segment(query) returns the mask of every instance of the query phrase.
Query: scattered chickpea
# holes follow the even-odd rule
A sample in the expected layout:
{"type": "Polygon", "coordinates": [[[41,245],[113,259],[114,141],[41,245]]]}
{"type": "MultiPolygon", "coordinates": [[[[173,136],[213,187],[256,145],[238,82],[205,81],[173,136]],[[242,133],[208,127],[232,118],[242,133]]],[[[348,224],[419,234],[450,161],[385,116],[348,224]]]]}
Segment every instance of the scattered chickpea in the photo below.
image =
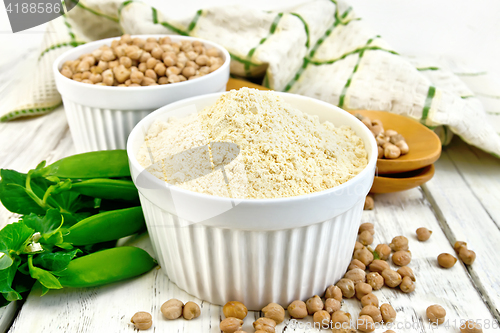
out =
{"type": "Polygon", "coordinates": [[[180,300],[176,299],[171,299],[167,301],[161,306],[161,311],[165,318],[172,320],[179,318],[182,315],[183,311],[183,307],[184,305],[180,300]]]}
{"type": "Polygon", "coordinates": [[[303,319],[303,318],[307,317],[308,313],[306,303],[300,300],[294,300],[287,308],[287,309],[291,317],[297,319],[303,319]]]}
{"type": "Polygon", "coordinates": [[[402,281],[401,275],[395,271],[391,269],[385,269],[381,274],[384,279],[385,284],[389,287],[395,288],[395,287],[399,286],[399,285],[402,281]]]}
{"type": "Polygon", "coordinates": [[[357,250],[363,249],[364,247],[364,245],[357,241],[356,240],[355,246],[353,252],[353,253],[357,250]]]}
{"type": "Polygon", "coordinates": [[[467,247],[467,243],[462,241],[456,241],[454,245],[454,249],[458,254],[460,250],[463,247],[467,247]]]}
{"type": "Polygon", "coordinates": [[[369,293],[361,298],[361,303],[363,307],[367,306],[368,305],[372,305],[376,307],[378,307],[379,303],[379,301],[376,295],[372,293],[369,293]]]}
{"type": "Polygon", "coordinates": [[[383,333],[397,333],[395,331],[391,330],[387,330],[383,333]]]}
{"type": "Polygon", "coordinates": [[[360,243],[366,246],[372,244],[374,240],[373,235],[368,230],[365,230],[359,235],[358,239],[360,243]]]}
{"type": "Polygon", "coordinates": [[[308,313],[309,314],[311,315],[318,311],[323,310],[324,306],[323,302],[319,296],[317,295],[314,296],[310,298],[306,301],[306,305],[308,313]]]}
{"type": "Polygon", "coordinates": [[[331,314],[335,312],[340,310],[341,306],[341,302],[336,299],[332,298],[327,298],[325,301],[324,310],[331,314]]]}
{"type": "Polygon", "coordinates": [[[375,235],[374,224],[369,222],[366,222],[361,224],[358,230],[358,235],[365,231],[369,231],[371,235],[375,235]]]}
{"type": "Polygon", "coordinates": [[[354,283],[355,284],[356,284],[367,281],[366,280],[366,274],[364,270],[357,268],[353,268],[355,269],[350,270],[345,273],[344,278],[352,280],[354,283]]]}
{"type": "Polygon", "coordinates": [[[365,315],[360,315],[357,321],[357,329],[362,332],[372,332],[375,330],[375,326],[374,321],[371,316],[365,315]]]}
{"type": "Polygon", "coordinates": [[[368,274],[367,275],[367,282],[373,289],[374,290],[378,290],[382,288],[384,284],[384,278],[377,272],[372,272],[368,274]]]}
{"type": "Polygon", "coordinates": [[[483,331],[481,325],[477,323],[472,320],[468,320],[460,326],[460,329],[461,333],[482,333],[483,331]]]}
{"type": "Polygon", "coordinates": [[[343,297],[348,298],[352,298],[355,294],[355,286],[353,281],[349,279],[343,278],[344,279],[340,279],[335,286],[339,287],[342,292],[343,297]]]}
{"type": "Polygon", "coordinates": [[[338,286],[332,285],[328,287],[325,292],[325,299],[333,298],[340,302],[342,301],[342,297],[343,295],[341,290],[338,286]]]}
{"type": "Polygon", "coordinates": [[[315,312],[313,316],[313,321],[315,324],[315,328],[317,323],[319,328],[328,328],[330,327],[331,317],[330,313],[324,310],[320,310],[320,311],[315,312]]]}
{"type": "Polygon", "coordinates": [[[396,318],[396,312],[393,307],[389,304],[387,303],[385,303],[380,306],[380,309],[383,321],[386,323],[394,322],[396,318]]]}
{"type": "Polygon", "coordinates": [[[455,257],[450,254],[446,253],[443,253],[439,255],[437,259],[439,265],[444,268],[450,268],[454,266],[457,260],[455,257]]]}
{"type": "Polygon", "coordinates": [[[196,303],[189,301],[184,305],[183,312],[183,316],[186,320],[190,320],[199,317],[201,313],[200,307],[196,303]]]}
{"type": "Polygon", "coordinates": [[[366,315],[370,316],[373,320],[375,322],[380,322],[382,321],[382,317],[381,312],[378,307],[377,307],[373,305],[368,305],[364,307],[363,307],[360,313],[360,316],[365,315],[366,315]]]}
{"type": "Polygon", "coordinates": [[[276,322],[274,322],[274,320],[267,318],[258,318],[253,324],[254,327],[256,331],[262,331],[270,333],[274,333],[275,332],[276,322]]]}
{"type": "Polygon", "coordinates": [[[476,253],[473,251],[472,250],[468,250],[467,247],[461,247],[459,253],[459,258],[467,265],[472,265],[476,258],[476,253]]]}
{"type": "Polygon", "coordinates": [[[355,285],[356,295],[356,297],[360,300],[365,296],[371,293],[372,293],[372,287],[367,283],[362,282],[355,285]]]}
{"type": "Polygon", "coordinates": [[[145,330],[149,329],[152,325],[152,317],[150,313],[146,312],[136,312],[131,319],[131,322],[135,325],[136,329],[141,330],[145,330]]]}
{"type": "Polygon", "coordinates": [[[406,237],[402,236],[395,236],[392,241],[389,245],[392,250],[396,252],[397,251],[409,251],[408,240],[406,237]]]}
{"type": "Polygon", "coordinates": [[[372,196],[368,195],[367,197],[366,195],[364,206],[364,210],[373,210],[374,206],[374,200],[372,196]]]}
{"type": "Polygon", "coordinates": [[[351,318],[350,314],[345,312],[341,310],[338,310],[332,314],[331,319],[334,327],[338,326],[334,324],[338,323],[342,324],[345,323],[350,323],[351,318]]]}
{"type": "Polygon", "coordinates": [[[264,316],[265,317],[274,320],[274,323],[275,321],[277,325],[284,321],[285,316],[285,312],[284,308],[280,305],[276,303],[271,303],[262,309],[264,316]]]}
{"type": "Polygon", "coordinates": [[[357,268],[365,271],[366,267],[362,262],[357,259],[353,259],[350,264],[348,268],[348,270],[353,270],[351,269],[357,268]]]}
{"type": "Polygon", "coordinates": [[[366,248],[361,248],[363,249],[356,250],[354,253],[353,258],[359,260],[365,264],[365,266],[369,265],[373,260],[374,258],[372,253],[366,248]]]}
{"type": "Polygon", "coordinates": [[[410,293],[414,291],[415,289],[415,285],[411,278],[408,276],[404,276],[401,283],[399,286],[402,292],[406,293],[410,293]]]}
{"type": "Polygon", "coordinates": [[[436,304],[428,307],[426,311],[426,314],[430,322],[439,325],[443,323],[445,319],[446,314],[446,310],[441,306],[436,304]]]}
{"type": "Polygon", "coordinates": [[[424,227],[423,227],[416,229],[417,239],[420,241],[427,241],[430,237],[432,233],[432,231],[424,227]]]}
{"type": "Polygon", "coordinates": [[[389,269],[390,267],[389,263],[388,262],[384,260],[376,259],[368,266],[368,268],[370,271],[371,272],[376,272],[380,273],[386,269],[389,269]]]}
{"type": "Polygon", "coordinates": [[[242,329],[243,322],[244,321],[238,318],[230,317],[221,321],[219,329],[224,333],[233,333],[242,329]]]}
{"type": "Polygon", "coordinates": [[[412,281],[416,281],[416,279],[413,271],[410,267],[406,266],[402,266],[404,267],[400,267],[397,271],[403,278],[405,277],[409,277],[412,281]]]}
{"type": "Polygon", "coordinates": [[[392,251],[390,247],[386,244],[378,244],[375,249],[375,251],[378,255],[381,260],[385,260],[389,259],[390,255],[392,251]]]}
{"type": "Polygon", "coordinates": [[[232,317],[240,319],[244,319],[247,315],[248,311],[246,307],[243,303],[235,301],[231,301],[226,303],[223,307],[223,312],[226,318],[232,317]]]}
{"type": "Polygon", "coordinates": [[[411,261],[411,253],[407,251],[397,251],[393,254],[392,259],[393,263],[398,266],[407,266],[411,261]]]}

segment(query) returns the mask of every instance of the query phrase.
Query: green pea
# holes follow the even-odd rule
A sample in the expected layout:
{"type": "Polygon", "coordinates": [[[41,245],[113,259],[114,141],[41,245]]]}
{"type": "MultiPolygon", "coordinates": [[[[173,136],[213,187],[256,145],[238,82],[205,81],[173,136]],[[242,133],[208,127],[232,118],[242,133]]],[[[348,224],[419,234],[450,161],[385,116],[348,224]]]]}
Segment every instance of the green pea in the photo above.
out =
{"type": "Polygon", "coordinates": [[[102,178],[104,179],[92,179],[86,180],[72,184],[72,190],[87,196],[95,197],[103,199],[109,199],[113,200],[117,199],[129,201],[137,201],[139,198],[137,189],[132,181],[111,179],[102,178]]]}
{"type": "Polygon", "coordinates": [[[84,153],[70,156],[57,161],[52,164],[45,167],[37,173],[39,173],[44,176],[54,176],[62,178],[72,178],[76,179],[87,178],[101,178],[124,177],[130,176],[130,172],[126,150],[109,150],[107,151],[100,151],[84,153]]]}
{"type": "Polygon", "coordinates": [[[104,250],[80,257],[71,261],[66,269],[59,274],[59,281],[63,287],[72,287],[77,288],[98,286],[123,280],[141,275],[149,271],[156,265],[156,261],[145,251],[136,247],[118,247],[110,249],[104,250]]]}
{"type": "Polygon", "coordinates": [[[142,207],[135,207],[110,211],[94,215],[82,220],[69,228],[69,234],[64,237],[64,241],[78,246],[99,243],[114,240],[133,234],[137,232],[145,227],[145,222],[142,207]]]}

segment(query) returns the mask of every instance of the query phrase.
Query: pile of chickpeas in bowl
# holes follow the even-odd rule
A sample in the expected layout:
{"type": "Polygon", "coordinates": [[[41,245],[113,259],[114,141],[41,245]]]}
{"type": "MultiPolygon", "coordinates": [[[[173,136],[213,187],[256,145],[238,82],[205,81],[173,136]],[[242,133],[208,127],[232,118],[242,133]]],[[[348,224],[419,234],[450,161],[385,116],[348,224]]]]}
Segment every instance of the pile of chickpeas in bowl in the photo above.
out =
{"type": "Polygon", "coordinates": [[[133,38],[127,34],[118,39],[113,40],[110,46],[104,45],[90,53],[81,55],[79,59],[66,61],[60,70],[61,74],[68,78],[79,82],[103,86],[134,87],[160,85],[181,82],[198,78],[215,71],[223,65],[224,60],[219,50],[215,48],[206,48],[202,42],[185,40],[178,42],[173,42],[168,35],[160,38],[150,37],[146,39],[138,37],[133,38]]]}

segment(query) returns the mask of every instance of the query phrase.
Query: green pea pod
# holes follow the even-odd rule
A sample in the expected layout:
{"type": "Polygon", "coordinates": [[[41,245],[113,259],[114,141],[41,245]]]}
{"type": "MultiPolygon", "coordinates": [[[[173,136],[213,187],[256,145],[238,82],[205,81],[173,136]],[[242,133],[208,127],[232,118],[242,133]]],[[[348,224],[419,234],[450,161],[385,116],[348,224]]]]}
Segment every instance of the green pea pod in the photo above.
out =
{"type": "Polygon", "coordinates": [[[72,184],[72,190],[84,195],[104,199],[133,201],[137,201],[139,197],[137,189],[132,181],[111,179],[101,178],[103,179],[92,179],[86,180],[72,184]]]}
{"type": "Polygon", "coordinates": [[[130,176],[130,172],[126,150],[110,150],[106,151],[98,151],[79,154],[66,157],[34,172],[34,176],[54,176],[62,178],[72,178],[76,179],[87,178],[99,178],[122,177],[130,176]]]}
{"type": "Polygon", "coordinates": [[[64,287],[70,287],[77,288],[98,286],[123,280],[141,275],[151,270],[156,264],[155,260],[145,251],[136,247],[118,247],[104,250],[80,257],[71,261],[65,270],[59,273],[59,282],[64,287]]]}
{"type": "Polygon", "coordinates": [[[78,246],[99,243],[118,239],[135,233],[144,228],[145,224],[142,208],[139,206],[130,208],[115,210],[97,214],[84,219],[69,228],[69,234],[64,237],[64,241],[78,246]]]}

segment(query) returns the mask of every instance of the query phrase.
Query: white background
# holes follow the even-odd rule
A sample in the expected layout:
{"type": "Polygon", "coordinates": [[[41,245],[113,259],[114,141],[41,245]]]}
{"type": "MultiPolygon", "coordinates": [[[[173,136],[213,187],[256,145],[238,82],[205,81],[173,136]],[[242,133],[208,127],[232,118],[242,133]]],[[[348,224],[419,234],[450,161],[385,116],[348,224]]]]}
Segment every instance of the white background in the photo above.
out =
{"type": "MultiPolygon", "coordinates": [[[[350,2],[356,12],[388,41],[398,52],[408,55],[438,55],[451,57],[457,59],[479,71],[490,71],[500,77],[500,0],[477,0],[473,1],[457,0],[351,0],[350,2]]],[[[279,9],[304,2],[304,0],[209,0],[158,1],[148,0],[160,8],[165,8],[183,15],[208,6],[239,3],[253,6],[268,10],[279,9]]],[[[0,45],[0,58],[15,56],[20,48],[40,42],[43,36],[44,26],[36,27],[28,31],[12,34],[2,0],[0,0],[0,34],[5,42],[0,45]]]]}

